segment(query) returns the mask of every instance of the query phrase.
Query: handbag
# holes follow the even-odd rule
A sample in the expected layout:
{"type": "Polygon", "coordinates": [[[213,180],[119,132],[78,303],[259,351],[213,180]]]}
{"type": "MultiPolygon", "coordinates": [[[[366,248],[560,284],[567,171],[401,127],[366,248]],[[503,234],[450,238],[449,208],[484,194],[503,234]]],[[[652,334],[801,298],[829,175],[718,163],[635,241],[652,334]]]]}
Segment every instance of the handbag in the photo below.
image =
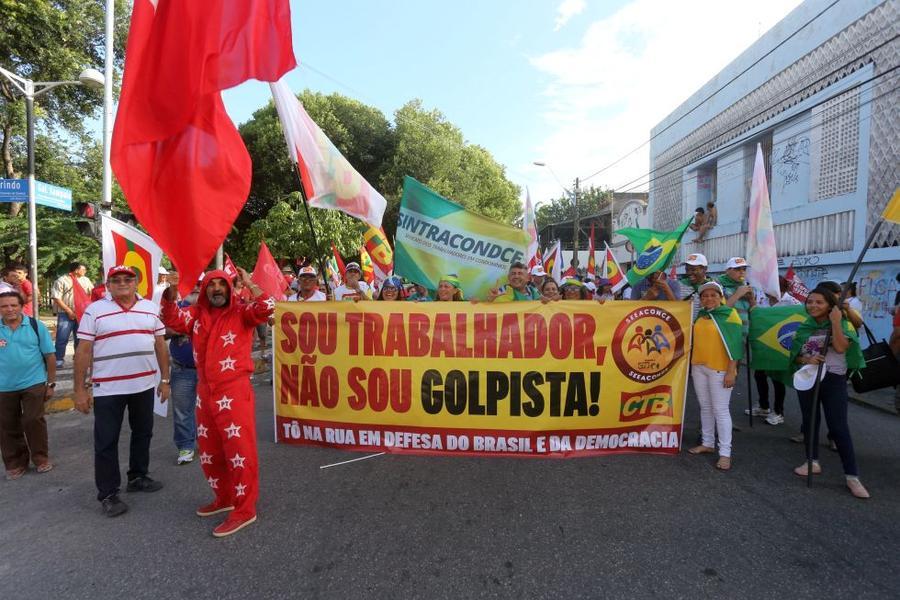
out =
{"type": "Polygon", "coordinates": [[[850,380],[854,390],[858,393],[862,393],[894,386],[900,384],[900,366],[888,343],[883,339],[878,343],[868,326],[863,324],[870,345],[861,351],[867,365],[851,375],[850,380]]]}

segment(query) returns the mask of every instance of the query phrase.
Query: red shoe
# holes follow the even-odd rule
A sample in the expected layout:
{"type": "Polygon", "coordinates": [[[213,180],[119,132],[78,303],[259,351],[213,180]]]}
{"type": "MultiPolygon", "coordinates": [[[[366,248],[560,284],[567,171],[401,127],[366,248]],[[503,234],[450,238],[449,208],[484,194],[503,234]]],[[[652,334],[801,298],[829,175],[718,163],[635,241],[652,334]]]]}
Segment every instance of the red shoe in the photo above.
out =
{"type": "Polygon", "coordinates": [[[257,520],[257,516],[255,515],[245,519],[237,518],[230,516],[222,523],[213,530],[213,537],[225,537],[235,533],[247,526],[253,523],[257,520]]]}
{"type": "Polygon", "coordinates": [[[234,506],[221,506],[215,501],[197,509],[196,514],[201,517],[206,517],[228,511],[233,510],[234,506]]]}

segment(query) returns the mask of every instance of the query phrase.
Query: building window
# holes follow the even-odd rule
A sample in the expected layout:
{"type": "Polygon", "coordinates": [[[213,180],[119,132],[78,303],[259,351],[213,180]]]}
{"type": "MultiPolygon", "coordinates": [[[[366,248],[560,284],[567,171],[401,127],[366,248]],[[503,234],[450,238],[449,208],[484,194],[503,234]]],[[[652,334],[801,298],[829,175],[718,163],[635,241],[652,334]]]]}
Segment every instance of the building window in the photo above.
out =
{"type": "Polygon", "coordinates": [[[820,200],[853,193],[856,189],[859,153],[859,92],[854,89],[839,95],[813,109],[811,128],[815,157],[811,156],[812,182],[812,199],[820,200]]]}

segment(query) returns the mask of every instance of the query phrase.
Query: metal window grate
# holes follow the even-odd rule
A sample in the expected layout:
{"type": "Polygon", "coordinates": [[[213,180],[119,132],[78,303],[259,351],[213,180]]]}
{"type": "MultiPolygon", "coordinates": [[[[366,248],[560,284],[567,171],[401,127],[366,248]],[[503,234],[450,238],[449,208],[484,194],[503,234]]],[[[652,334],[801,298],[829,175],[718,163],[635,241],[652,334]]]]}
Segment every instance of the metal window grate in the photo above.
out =
{"type": "Polygon", "coordinates": [[[832,99],[822,105],[815,118],[821,125],[817,187],[814,199],[820,200],[855,192],[857,179],[859,160],[859,90],[851,90],[832,99]]]}

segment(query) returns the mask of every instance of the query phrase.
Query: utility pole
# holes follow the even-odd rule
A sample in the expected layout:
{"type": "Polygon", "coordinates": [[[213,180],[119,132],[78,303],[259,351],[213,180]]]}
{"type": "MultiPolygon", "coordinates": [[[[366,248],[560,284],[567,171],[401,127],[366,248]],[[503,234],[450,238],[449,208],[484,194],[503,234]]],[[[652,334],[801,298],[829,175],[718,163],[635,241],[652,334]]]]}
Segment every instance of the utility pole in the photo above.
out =
{"type": "Polygon", "coordinates": [[[578,256],[579,244],[580,218],[578,200],[579,186],[580,180],[576,176],[573,195],[574,215],[573,247],[574,266],[577,268],[579,264],[578,256]]]}

